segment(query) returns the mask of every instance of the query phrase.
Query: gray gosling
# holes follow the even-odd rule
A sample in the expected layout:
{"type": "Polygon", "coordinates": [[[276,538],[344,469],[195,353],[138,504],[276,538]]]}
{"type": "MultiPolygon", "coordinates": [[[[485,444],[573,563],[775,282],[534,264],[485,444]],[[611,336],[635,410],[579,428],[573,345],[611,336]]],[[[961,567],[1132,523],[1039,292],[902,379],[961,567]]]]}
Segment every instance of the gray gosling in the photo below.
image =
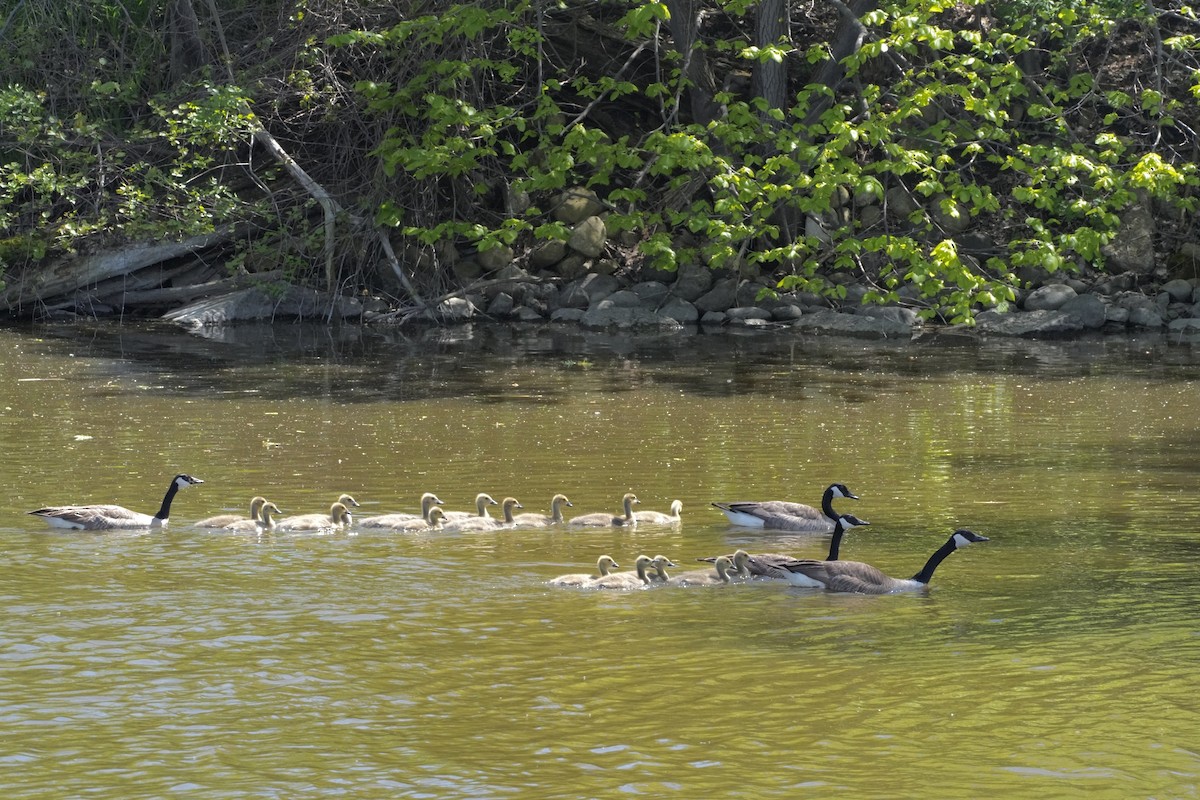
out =
{"type": "Polygon", "coordinates": [[[553,496],[551,503],[551,515],[536,513],[525,513],[516,516],[513,521],[516,526],[524,528],[537,527],[546,527],[564,523],[564,518],[562,510],[562,506],[573,507],[566,495],[560,493],[553,496]]]}
{"type": "Polygon", "coordinates": [[[359,520],[358,528],[367,528],[406,529],[407,524],[415,520],[422,520],[428,525],[430,514],[433,507],[441,505],[442,501],[434,493],[424,493],[421,498],[421,514],[399,513],[371,517],[359,520]]]}
{"type": "Polygon", "coordinates": [[[673,586],[716,586],[730,583],[731,577],[729,573],[733,568],[733,561],[727,555],[715,558],[714,569],[687,571],[669,579],[667,583],[673,586]]]}
{"type": "Polygon", "coordinates": [[[549,585],[563,587],[583,587],[598,579],[610,575],[613,569],[620,567],[610,555],[601,555],[597,562],[598,577],[587,573],[578,573],[562,575],[548,581],[549,585]]]}
{"type": "Polygon", "coordinates": [[[444,511],[446,523],[456,520],[474,517],[486,518],[490,519],[490,515],[488,510],[488,506],[493,505],[497,505],[497,501],[489,494],[485,493],[478,493],[475,499],[476,512],[474,513],[459,511],[444,511]]]}
{"type": "Polygon", "coordinates": [[[640,503],[636,495],[631,492],[625,494],[622,501],[624,510],[624,516],[615,516],[602,512],[588,514],[573,518],[568,522],[569,526],[576,527],[635,526],[637,521],[632,508],[634,504],[640,503]]]}
{"type": "Polygon", "coordinates": [[[256,520],[243,519],[226,526],[222,530],[238,532],[271,532],[275,530],[276,522],[273,515],[282,514],[279,508],[274,502],[265,502],[260,511],[260,518],[256,520]]]}
{"type": "Polygon", "coordinates": [[[224,514],[208,517],[193,524],[197,527],[216,528],[223,528],[236,523],[244,521],[257,522],[260,518],[260,511],[267,501],[263,496],[254,496],[250,502],[250,512],[248,517],[236,514],[224,514]]]}
{"type": "Polygon", "coordinates": [[[329,514],[306,514],[282,519],[277,524],[275,530],[282,531],[300,531],[339,530],[350,527],[353,518],[346,505],[340,502],[331,504],[329,514]]]}
{"type": "Polygon", "coordinates": [[[646,571],[654,565],[654,559],[644,555],[639,555],[635,561],[635,572],[625,572],[613,573],[596,579],[586,584],[586,588],[606,590],[608,589],[619,590],[643,589],[650,585],[650,579],[646,571]]]}
{"type": "Polygon", "coordinates": [[[652,524],[673,525],[681,523],[681,514],[683,505],[681,500],[676,499],[671,503],[669,515],[656,511],[637,511],[634,516],[638,524],[652,524]]]}

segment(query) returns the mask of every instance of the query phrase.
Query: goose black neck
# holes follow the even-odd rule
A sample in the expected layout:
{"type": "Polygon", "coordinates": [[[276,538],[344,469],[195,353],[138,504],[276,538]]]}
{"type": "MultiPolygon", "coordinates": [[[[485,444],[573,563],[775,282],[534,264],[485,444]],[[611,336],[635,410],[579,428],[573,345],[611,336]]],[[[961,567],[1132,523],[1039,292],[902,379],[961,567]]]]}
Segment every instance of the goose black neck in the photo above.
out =
{"type": "Polygon", "coordinates": [[[175,496],[179,489],[178,481],[173,479],[164,497],[160,508],[154,519],[163,520],[169,519],[170,507],[175,496]]]}
{"type": "Polygon", "coordinates": [[[832,506],[832,501],[834,497],[834,491],[832,487],[829,487],[824,493],[822,501],[822,510],[825,515],[836,522],[838,517],[832,506]]]}
{"type": "Polygon", "coordinates": [[[834,532],[832,537],[828,556],[826,560],[831,561],[837,561],[839,557],[839,550],[841,541],[846,529],[839,518],[836,524],[834,532]]]}
{"type": "Polygon", "coordinates": [[[925,584],[929,583],[936,569],[945,558],[955,551],[956,547],[952,537],[943,545],[938,550],[933,553],[924,566],[917,574],[913,576],[912,580],[925,584]]]}

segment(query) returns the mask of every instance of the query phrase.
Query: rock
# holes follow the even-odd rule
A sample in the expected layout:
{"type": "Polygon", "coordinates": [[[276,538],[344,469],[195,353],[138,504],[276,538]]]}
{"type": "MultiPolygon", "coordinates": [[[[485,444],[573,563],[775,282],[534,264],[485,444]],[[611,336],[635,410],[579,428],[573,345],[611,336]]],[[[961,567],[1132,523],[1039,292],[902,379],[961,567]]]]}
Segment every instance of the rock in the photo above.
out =
{"type": "Polygon", "coordinates": [[[471,302],[464,298],[459,297],[446,300],[439,304],[435,309],[426,311],[426,315],[443,322],[458,322],[465,321],[473,317],[477,310],[471,302]]]}
{"type": "Polygon", "coordinates": [[[520,306],[516,311],[515,317],[522,322],[541,322],[545,316],[537,310],[528,306],[520,306]]]}
{"type": "Polygon", "coordinates": [[[1125,272],[1120,274],[1103,276],[1092,287],[1093,293],[1104,295],[1111,295],[1132,290],[1137,286],[1137,276],[1131,272],[1125,272]]]}
{"type": "Polygon", "coordinates": [[[855,313],[860,315],[884,319],[905,325],[911,328],[922,326],[923,321],[915,310],[906,307],[890,306],[867,305],[858,307],[855,313]]]}
{"type": "Polygon", "coordinates": [[[901,186],[894,186],[886,192],[886,204],[888,212],[896,220],[907,221],[910,216],[921,208],[908,190],[901,186]]]}
{"type": "Polygon", "coordinates": [[[724,325],[726,321],[726,314],[722,311],[708,311],[703,314],[700,319],[700,324],[707,326],[717,326],[724,325]]]}
{"type": "Polygon", "coordinates": [[[699,319],[700,313],[693,304],[681,298],[669,298],[658,310],[659,314],[673,319],[683,324],[695,324],[699,319]]]}
{"type": "Polygon", "coordinates": [[[656,307],[662,304],[667,298],[670,291],[669,287],[664,283],[656,281],[649,281],[635,284],[629,288],[647,305],[656,307]]]}
{"type": "Polygon", "coordinates": [[[1055,310],[1034,310],[1036,311],[1002,313],[994,311],[983,311],[976,316],[976,326],[983,333],[1001,336],[1026,337],[1049,337],[1069,335],[1083,330],[1083,325],[1078,319],[1067,313],[1055,310]]]}
{"type": "Polygon", "coordinates": [[[1191,282],[1183,279],[1175,279],[1168,282],[1161,287],[1161,291],[1169,295],[1174,302],[1187,302],[1191,300],[1193,294],[1194,288],[1191,282]]]}
{"type": "Polygon", "coordinates": [[[559,296],[558,306],[563,307],[586,308],[612,294],[620,289],[620,280],[610,275],[601,275],[593,273],[564,287],[559,296]]]}
{"type": "Polygon", "coordinates": [[[912,336],[912,326],[882,317],[837,312],[830,310],[820,310],[805,314],[793,325],[798,330],[841,334],[873,338],[883,338],[897,336],[908,337],[912,336]]]}
{"type": "Polygon", "coordinates": [[[618,270],[620,265],[615,259],[601,258],[595,260],[592,267],[592,271],[599,274],[608,275],[614,275],[618,270]]]}
{"type": "Polygon", "coordinates": [[[968,210],[962,205],[951,199],[940,197],[933,201],[933,209],[931,215],[936,226],[950,236],[955,236],[966,231],[970,224],[970,215],[968,210]]]}
{"type": "Polygon", "coordinates": [[[575,225],[590,217],[594,217],[605,210],[605,206],[592,190],[582,187],[575,187],[564,190],[558,197],[553,212],[556,219],[569,225],[575,225]]]}
{"type": "Polygon", "coordinates": [[[727,310],[726,315],[729,322],[752,320],[772,320],[773,317],[770,311],[756,306],[738,306],[727,310]]]}
{"type": "Polygon", "coordinates": [[[514,252],[512,247],[504,245],[486,250],[481,250],[477,253],[476,259],[484,270],[489,272],[498,270],[512,263],[514,256],[514,252]]]}
{"type": "Polygon", "coordinates": [[[598,258],[603,252],[607,242],[606,235],[606,227],[604,222],[599,216],[590,216],[575,225],[567,243],[572,250],[588,258],[598,258]]]}
{"type": "Polygon", "coordinates": [[[771,308],[772,318],[778,321],[790,321],[798,319],[804,314],[800,306],[790,303],[782,303],[771,308]]]}
{"type": "Polygon", "coordinates": [[[562,322],[577,323],[581,320],[585,313],[583,309],[575,308],[559,308],[552,313],[550,319],[554,322],[562,322]]]}
{"type": "Polygon", "coordinates": [[[1102,253],[1112,267],[1124,271],[1130,271],[1142,275],[1151,274],[1157,265],[1154,250],[1154,241],[1156,233],[1156,223],[1152,214],[1143,204],[1137,204],[1129,208],[1123,213],[1121,224],[1112,241],[1102,248],[1102,253]]]}
{"type": "Polygon", "coordinates": [[[1106,324],[1124,326],[1128,324],[1130,315],[1129,309],[1118,305],[1108,305],[1106,308],[1106,316],[1105,320],[1106,324]]]}
{"type": "Polygon", "coordinates": [[[585,276],[589,271],[590,260],[579,254],[575,253],[570,253],[559,261],[556,267],[558,274],[565,279],[571,280],[585,276]]]}
{"type": "Polygon", "coordinates": [[[486,314],[493,317],[508,317],[513,313],[515,306],[514,300],[512,296],[505,292],[500,292],[494,296],[486,310],[486,314]]]}
{"type": "Polygon", "coordinates": [[[672,294],[693,303],[706,293],[712,288],[714,279],[712,270],[702,264],[684,264],[679,267],[677,276],[672,287],[672,294]]]}
{"type": "Polygon", "coordinates": [[[255,286],[226,294],[203,299],[164,314],[162,319],[189,328],[198,328],[223,325],[240,321],[278,319],[282,318],[321,319],[331,314],[336,318],[352,318],[362,315],[362,304],[355,298],[321,294],[314,290],[288,285],[280,295],[268,294],[255,286]]]}
{"type": "Polygon", "coordinates": [[[633,291],[622,289],[608,295],[603,298],[592,302],[591,307],[601,304],[609,304],[610,306],[624,308],[645,308],[645,305],[640,297],[633,291]]]}
{"type": "Polygon", "coordinates": [[[1137,327],[1152,328],[1162,328],[1165,322],[1162,312],[1156,308],[1148,306],[1141,306],[1129,309],[1129,324],[1137,327]]]}
{"type": "Polygon", "coordinates": [[[468,283],[481,277],[484,271],[483,265],[473,258],[463,258],[456,261],[451,268],[458,279],[464,283],[468,283]]]}
{"type": "Polygon", "coordinates": [[[535,247],[530,254],[529,260],[530,266],[536,269],[545,269],[558,263],[567,255],[568,251],[566,243],[558,240],[548,240],[535,247]]]}
{"type": "Polygon", "coordinates": [[[759,305],[759,297],[763,290],[769,288],[764,284],[758,281],[744,280],[738,285],[733,304],[740,307],[759,305]]]}
{"type": "Polygon", "coordinates": [[[736,304],[737,278],[723,278],[715,282],[712,289],[694,301],[697,308],[702,311],[725,311],[736,304]]]}
{"type": "Polygon", "coordinates": [[[1091,294],[1081,294],[1069,299],[1060,306],[1058,310],[1076,318],[1085,329],[1100,329],[1108,319],[1107,313],[1108,307],[1098,296],[1091,294]]]}
{"type": "Polygon", "coordinates": [[[737,318],[730,316],[727,320],[727,324],[731,326],[737,326],[751,328],[760,328],[767,327],[773,324],[772,320],[755,317],[737,318]]]}
{"type": "Polygon", "coordinates": [[[586,311],[580,320],[582,326],[591,329],[615,328],[619,329],[652,328],[662,331],[677,330],[683,327],[678,321],[642,307],[624,307],[615,305],[606,300],[586,311]]]}
{"type": "Polygon", "coordinates": [[[1024,300],[1023,307],[1028,311],[1057,310],[1070,299],[1077,296],[1076,290],[1062,283],[1052,283],[1038,288],[1031,292],[1024,300]]]}
{"type": "Polygon", "coordinates": [[[1195,334],[1200,332],[1200,318],[1190,317],[1176,319],[1169,323],[1167,327],[1171,332],[1176,333],[1195,334]]]}

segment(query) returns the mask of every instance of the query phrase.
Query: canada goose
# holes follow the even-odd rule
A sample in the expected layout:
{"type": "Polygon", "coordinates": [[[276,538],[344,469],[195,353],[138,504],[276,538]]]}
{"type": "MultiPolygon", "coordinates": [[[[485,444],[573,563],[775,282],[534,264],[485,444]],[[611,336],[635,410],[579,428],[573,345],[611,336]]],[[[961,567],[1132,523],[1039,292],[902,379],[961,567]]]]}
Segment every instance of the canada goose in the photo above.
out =
{"type": "Polygon", "coordinates": [[[804,504],[782,501],[742,502],[715,502],[711,504],[722,511],[732,523],[743,526],[800,532],[827,533],[833,531],[837,515],[832,506],[832,499],[837,498],[859,499],[844,484],[834,483],[825,490],[820,510],[804,504]]]}
{"type": "Polygon", "coordinates": [[[160,508],[154,516],[132,511],[117,505],[84,505],[45,507],[27,513],[43,518],[51,527],[80,530],[137,529],[154,529],[167,527],[170,507],[177,492],[184,487],[205,483],[201,479],[185,474],[176,474],[163,498],[160,508]]]}
{"type": "Polygon", "coordinates": [[[444,515],[446,522],[473,517],[490,518],[488,510],[488,505],[497,505],[497,501],[486,493],[480,493],[476,496],[475,503],[477,509],[475,514],[459,511],[445,511],[444,515]]]}
{"type": "Polygon", "coordinates": [[[342,494],[338,497],[336,502],[340,502],[348,508],[357,508],[361,506],[350,494],[342,494]]]}
{"type": "Polygon", "coordinates": [[[869,594],[884,594],[919,591],[926,589],[936,569],[943,560],[957,549],[973,543],[989,541],[989,539],[966,529],[960,529],[955,531],[943,545],[933,553],[920,571],[910,579],[899,579],[888,576],[876,568],[863,562],[837,561],[797,560],[786,564],[787,569],[808,579],[812,586],[823,588],[833,592],[847,592],[869,594]]]}
{"type": "Polygon", "coordinates": [[[441,505],[442,501],[434,493],[424,493],[421,498],[421,514],[403,513],[390,514],[360,519],[357,525],[361,528],[383,528],[404,529],[408,523],[418,519],[428,524],[430,512],[435,505],[441,505]]]}
{"type": "MultiPolygon", "coordinates": [[[[779,553],[764,553],[750,554],[743,550],[739,550],[730,556],[739,577],[762,578],[787,581],[796,585],[813,586],[803,576],[788,570],[784,565],[797,561],[795,557],[779,553]]],[[[851,528],[871,524],[850,514],[843,514],[837,518],[827,560],[836,561],[839,555],[840,543],[845,532],[851,528]]],[[[713,563],[719,557],[705,557],[697,560],[713,563]]]]}
{"type": "Polygon", "coordinates": [[[681,500],[676,499],[671,503],[669,515],[656,511],[642,511],[636,512],[634,516],[637,523],[642,524],[677,524],[681,522],[681,514],[683,505],[681,500]]]}
{"type": "Polygon", "coordinates": [[[666,582],[671,586],[712,586],[725,584],[731,582],[729,573],[733,566],[731,558],[724,556],[720,556],[715,559],[714,570],[697,570],[680,573],[666,582]]]}
{"type": "Polygon", "coordinates": [[[603,555],[597,560],[598,577],[587,573],[566,574],[547,581],[551,585],[565,587],[580,587],[589,584],[593,581],[609,575],[614,568],[620,567],[611,556],[603,555]]]}
{"type": "Polygon", "coordinates": [[[573,518],[568,522],[568,526],[588,526],[592,527],[609,526],[636,526],[636,520],[633,514],[632,506],[640,502],[634,493],[626,493],[623,498],[624,516],[618,517],[602,512],[588,514],[573,518]]]}
{"type": "Polygon", "coordinates": [[[593,580],[586,584],[586,588],[603,589],[641,589],[649,585],[650,579],[647,574],[647,570],[654,564],[654,559],[644,555],[639,555],[635,561],[635,572],[623,572],[613,573],[593,580]]]}
{"type": "Polygon", "coordinates": [[[573,507],[566,495],[560,493],[553,496],[551,503],[551,514],[547,515],[536,513],[528,513],[517,515],[513,521],[517,527],[545,527],[556,524],[560,524],[564,522],[562,506],[573,507]]]}
{"type": "Polygon", "coordinates": [[[352,523],[352,516],[345,504],[336,502],[331,505],[329,514],[308,514],[291,517],[280,520],[276,525],[275,530],[284,531],[324,530],[349,528],[352,523]]]}
{"type": "Polygon", "coordinates": [[[194,523],[195,527],[223,528],[238,522],[246,521],[257,522],[260,518],[260,510],[267,501],[263,496],[256,496],[251,499],[249,518],[236,514],[225,514],[213,516],[194,523]]]}
{"type": "Polygon", "coordinates": [[[501,501],[503,521],[502,527],[511,527],[515,525],[514,510],[523,508],[523,506],[515,497],[506,497],[501,501]]]}
{"type": "Polygon", "coordinates": [[[432,507],[430,511],[428,520],[418,517],[406,520],[398,520],[387,529],[399,532],[416,533],[443,530],[444,512],[440,507],[432,507]]]}
{"type": "Polygon", "coordinates": [[[254,520],[242,519],[223,527],[223,530],[239,532],[270,532],[275,530],[276,522],[273,515],[281,514],[279,507],[272,502],[265,502],[260,511],[260,519],[254,520]]]}
{"type": "Polygon", "coordinates": [[[654,573],[649,575],[650,583],[665,583],[669,581],[670,577],[666,571],[665,567],[675,567],[676,565],[665,556],[660,554],[655,556],[652,560],[652,566],[656,569],[654,573]]]}

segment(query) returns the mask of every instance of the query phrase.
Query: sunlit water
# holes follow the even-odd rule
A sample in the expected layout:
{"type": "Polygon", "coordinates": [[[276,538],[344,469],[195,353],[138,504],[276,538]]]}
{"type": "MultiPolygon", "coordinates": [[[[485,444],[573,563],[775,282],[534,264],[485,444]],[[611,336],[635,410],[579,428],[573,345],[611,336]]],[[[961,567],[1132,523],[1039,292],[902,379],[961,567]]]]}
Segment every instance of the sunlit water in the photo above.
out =
{"type": "Polygon", "coordinates": [[[985,343],[934,338],[908,343],[802,338],[789,333],[642,338],[489,327],[389,335],[286,327],[238,330],[217,341],[134,327],[0,332],[4,566],[0,570],[0,790],[5,798],[772,797],[999,797],[1180,798],[1200,795],[1200,603],[1200,352],[1156,340],[1075,344],[985,343]],[[544,583],[559,573],[591,570],[602,552],[631,568],[637,553],[665,553],[683,569],[738,546],[820,558],[828,539],[731,529],[710,501],[780,497],[814,503],[835,479],[862,496],[841,506],[873,523],[848,535],[841,554],[907,577],[959,525],[992,537],[945,562],[926,596],[844,597],[767,584],[613,593],[552,589],[544,583]],[[617,510],[630,488],[653,510],[684,501],[681,528],[428,535],[382,533],[242,535],[196,530],[187,523],[221,511],[241,511],[260,492],[290,513],[321,512],[344,490],[358,497],[362,515],[415,509],[421,491],[436,491],[450,508],[467,510],[476,492],[517,496],[528,511],[546,511],[555,491],[572,497],[568,515],[617,510]],[[207,481],[178,495],[167,533],[55,533],[24,511],[55,502],[118,502],[153,514],[171,476],[184,470],[207,481]]]}

